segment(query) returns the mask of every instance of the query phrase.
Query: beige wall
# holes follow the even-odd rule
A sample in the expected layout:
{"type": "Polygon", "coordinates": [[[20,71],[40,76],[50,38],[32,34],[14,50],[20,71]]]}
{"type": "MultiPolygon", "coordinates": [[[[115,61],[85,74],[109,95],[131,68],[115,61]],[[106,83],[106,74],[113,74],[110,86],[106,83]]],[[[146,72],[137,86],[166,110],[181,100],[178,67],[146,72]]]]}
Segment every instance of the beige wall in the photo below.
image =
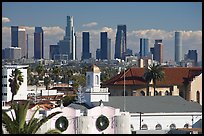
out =
{"type": "Polygon", "coordinates": [[[191,83],[190,100],[197,101],[197,90],[200,94],[200,102],[199,102],[201,106],[202,104],[202,72],[199,76],[195,77],[193,81],[191,83]]]}

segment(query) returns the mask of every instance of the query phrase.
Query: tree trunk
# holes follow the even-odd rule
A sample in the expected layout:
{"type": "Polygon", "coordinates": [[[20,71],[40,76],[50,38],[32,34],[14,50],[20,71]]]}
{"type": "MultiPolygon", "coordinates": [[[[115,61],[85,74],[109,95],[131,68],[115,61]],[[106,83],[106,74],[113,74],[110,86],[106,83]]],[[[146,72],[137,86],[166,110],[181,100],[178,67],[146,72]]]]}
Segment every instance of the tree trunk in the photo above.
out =
{"type": "Polygon", "coordinates": [[[154,92],[154,96],[156,96],[156,81],[154,79],[153,81],[154,92]]]}
{"type": "Polygon", "coordinates": [[[149,96],[149,83],[147,83],[147,95],[145,96],[149,96]]]}

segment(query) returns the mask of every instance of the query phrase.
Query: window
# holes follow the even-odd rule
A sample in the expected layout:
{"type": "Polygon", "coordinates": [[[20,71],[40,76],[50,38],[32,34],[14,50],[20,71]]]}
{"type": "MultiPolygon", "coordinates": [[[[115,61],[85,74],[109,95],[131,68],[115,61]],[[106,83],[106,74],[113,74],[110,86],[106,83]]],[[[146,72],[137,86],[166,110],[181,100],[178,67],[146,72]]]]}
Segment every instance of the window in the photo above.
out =
{"type": "Polygon", "coordinates": [[[200,102],[200,92],[198,90],[196,93],[196,100],[199,104],[200,102]]]}
{"type": "Polygon", "coordinates": [[[184,128],[189,128],[189,124],[187,122],[184,126],[184,128]]]}
{"type": "Polygon", "coordinates": [[[158,95],[161,96],[162,94],[161,90],[158,95]]]}
{"type": "Polygon", "coordinates": [[[140,96],[145,96],[145,92],[143,90],[140,92],[140,96]]]}
{"type": "Polygon", "coordinates": [[[170,130],[175,129],[176,129],[176,125],[175,124],[171,124],[170,126],[170,130]]]}
{"type": "Polygon", "coordinates": [[[156,130],[162,130],[162,126],[159,124],[158,123],[155,127],[156,130]]]}
{"type": "Polygon", "coordinates": [[[166,89],[165,95],[169,95],[168,89],[167,91],[166,89]]]}
{"type": "Polygon", "coordinates": [[[158,94],[158,91],[155,90],[155,96],[159,95],[158,94]]]}
{"type": "Polygon", "coordinates": [[[148,126],[145,124],[143,124],[141,128],[143,130],[148,130],[148,126]]]}
{"type": "Polygon", "coordinates": [[[96,84],[99,85],[99,76],[98,75],[94,76],[96,77],[96,84]]]}
{"type": "Polygon", "coordinates": [[[87,84],[90,85],[90,75],[88,75],[87,78],[87,84]]]}

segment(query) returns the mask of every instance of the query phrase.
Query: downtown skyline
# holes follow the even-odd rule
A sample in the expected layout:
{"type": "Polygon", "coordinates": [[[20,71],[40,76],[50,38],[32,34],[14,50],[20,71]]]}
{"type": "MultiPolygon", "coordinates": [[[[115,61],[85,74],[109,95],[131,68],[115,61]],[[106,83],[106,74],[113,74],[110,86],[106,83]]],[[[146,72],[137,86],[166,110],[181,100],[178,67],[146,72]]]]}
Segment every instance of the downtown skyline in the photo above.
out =
{"type": "Polygon", "coordinates": [[[74,16],[74,25],[77,36],[77,58],[80,59],[82,51],[82,32],[90,32],[90,53],[92,53],[92,57],[95,58],[95,53],[97,48],[100,48],[100,32],[106,31],[111,39],[112,54],[112,58],[114,58],[115,50],[115,41],[117,25],[127,25],[127,48],[132,49],[134,54],[139,52],[140,48],[139,45],[140,43],[139,38],[149,38],[149,47],[153,47],[155,39],[163,39],[164,48],[164,61],[173,60],[175,52],[174,48],[175,44],[174,35],[175,31],[180,31],[184,34],[182,38],[183,52],[182,56],[190,50],[198,50],[198,61],[201,61],[202,47],[202,2],[182,2],[178,3],[174,2],[168,3],[170,2],[161,3],[163,2],[132,2],[134,3],[126,2],[85,2],[70,2],[62,3],[64,2],[57,3],[47,2],[22,2],[8,2],[10,3],[2,2],[2,49],[11,46],[10,27],[15,25],[22,26],[26,26],[26,30],[29,35],[29,57],[33,56],[34,45],[33,40],[34,28],[38,26],[42,27],[44,31],[44,36],[45,58],[49,58],[49,45],[57,44],[58,41],[63,39],[65,34],[66,20],[66,16],[74,16]],[[42,8],[38,11],[33,11],[37,6],[42,8]],[[127,10],[118,10],[122,8],[127,10]],[[51,9],[57,9],[52,11],[51,15],[51,9]],[[61,10],[57,10],[59,7],[61,10]]]}

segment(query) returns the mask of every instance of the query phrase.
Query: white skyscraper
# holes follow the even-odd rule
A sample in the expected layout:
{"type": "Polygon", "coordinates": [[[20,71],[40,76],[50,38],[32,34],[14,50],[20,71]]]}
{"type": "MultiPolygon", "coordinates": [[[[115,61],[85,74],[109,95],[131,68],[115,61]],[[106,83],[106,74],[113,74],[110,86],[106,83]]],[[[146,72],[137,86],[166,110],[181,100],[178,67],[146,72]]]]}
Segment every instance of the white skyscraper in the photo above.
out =
{"type": "Polygon", "coordinates": [[[180,32],[175,32],[175,62],[177,63],[181,62],[182,59],[183,61],[182,52],[182,33],[180,32]]]}

